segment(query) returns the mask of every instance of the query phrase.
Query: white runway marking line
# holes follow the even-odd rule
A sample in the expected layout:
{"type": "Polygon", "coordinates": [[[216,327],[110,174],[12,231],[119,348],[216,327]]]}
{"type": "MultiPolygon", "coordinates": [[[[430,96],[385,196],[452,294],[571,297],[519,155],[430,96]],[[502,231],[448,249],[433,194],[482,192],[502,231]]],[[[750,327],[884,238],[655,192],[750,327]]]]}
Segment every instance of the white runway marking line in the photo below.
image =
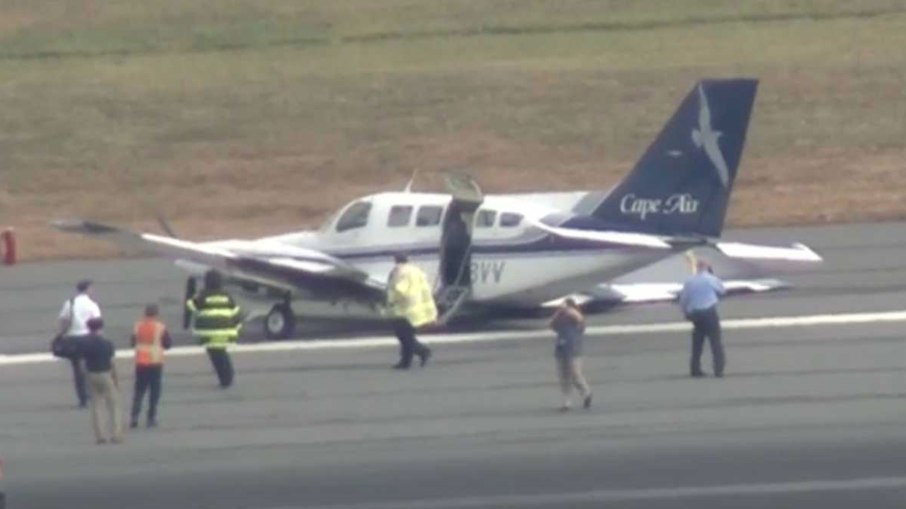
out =
{"type": "MultiPolygon", "coordinates": [[[[600,490],[555,494],[482,496],[385,502],[362,503],[339,505],[306,506],[307,509],[458,509],[493,507],[529,507],[534,506],[563,507],[567,504],[613,502],[623,502],[688,498],[702,498],[726,496],[763,496],[808,493],[900,489],[906,488],[906,477],[882,477],[838,480],[816,480],[792,482],[764,483],[658,488],[600,490]]],[[[302,506],[267,507],[267,509],[301,509],[302,506]]]]}
{"type": "MultiPolygon", "coordinates": [[[[881,312],[801,316],[724,320],[722,326],[723,330],[791,327],[892,322],[906,322],[906,311],[887,311],[881,312]]],[[[385,347],[398,345],[397,340],[390,335],[352,339],[321,339],[286,341],[258,344],[240,344],[231,348],[231,352],[242,353],[280,352],[337,349],[385,347]]],[[[426,344],[448,344],[546,338],[550,336],[550,330],[540,330],[481,332],[473,333],[425,335],[421,339],[426,344]]],[[[600,326],[587,327],[586,334],[597,335],[647,334],[662,332],[677,332],[688,331],[692,325],[685,321],[648,324],[600,326]]],[[[51,362],[58,360],[48,353],[0,355],[0,366],[51,362]]],[[[203,355],[205,350],[199,346],[174,347],[166,354],[173,357],[203,355]]],[[[132,350],[122,350],[117,353],[117,358],[132,358],[132,350]]]]}

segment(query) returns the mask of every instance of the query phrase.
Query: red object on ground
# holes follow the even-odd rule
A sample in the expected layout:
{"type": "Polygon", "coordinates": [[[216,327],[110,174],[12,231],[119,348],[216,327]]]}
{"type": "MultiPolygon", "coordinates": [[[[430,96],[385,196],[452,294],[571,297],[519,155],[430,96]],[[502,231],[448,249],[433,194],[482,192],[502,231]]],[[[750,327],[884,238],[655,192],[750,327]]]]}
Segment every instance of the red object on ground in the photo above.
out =
{"type": "Polygon", "coordinates": [[[14,229],[9,227],[4,229],[0,237],[2,237],[3,253],[3,263],[6,265],[14,265],[16,262],[16,244],[15,240],[14,229]]]}

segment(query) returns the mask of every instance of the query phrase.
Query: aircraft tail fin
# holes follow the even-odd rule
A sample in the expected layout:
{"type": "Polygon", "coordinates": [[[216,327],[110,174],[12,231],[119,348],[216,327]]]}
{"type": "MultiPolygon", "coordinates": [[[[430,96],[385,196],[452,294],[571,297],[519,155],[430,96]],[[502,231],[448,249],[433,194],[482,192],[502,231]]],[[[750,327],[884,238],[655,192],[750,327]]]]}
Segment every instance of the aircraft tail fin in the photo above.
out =
{"type": "Polygon", "coordinates": [[[757,87],[756,79],[709,79],[697,83],[627,177],[612,190],[590,214],[596,218],[621,229],[660,235],[681,235],[717,237],[721,233],[730,195],[742,153],[757,87]]]}

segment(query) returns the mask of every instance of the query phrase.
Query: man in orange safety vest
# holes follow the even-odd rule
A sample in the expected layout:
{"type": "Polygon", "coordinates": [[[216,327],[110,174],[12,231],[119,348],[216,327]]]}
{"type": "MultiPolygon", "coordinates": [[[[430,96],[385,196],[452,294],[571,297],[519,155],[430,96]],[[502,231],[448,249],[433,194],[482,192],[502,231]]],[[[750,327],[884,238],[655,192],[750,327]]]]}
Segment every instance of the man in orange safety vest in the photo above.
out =
{"type": "Polygon", "coordinates": [[[145,392],[150,389],[149,404],[146,423],[147,427],[155,427],[157,423],[156,416],[158,403],[161,393],[161,386],[164,356],[164,350],[170,349],[172,342],[166,326],[158,317],[160,308],[155,304],[148,304],[145,309],[144,316],[135,324],[132,339],[135,355],[135,382],[130,424],[131,429],[137,427],[145,392]]]}

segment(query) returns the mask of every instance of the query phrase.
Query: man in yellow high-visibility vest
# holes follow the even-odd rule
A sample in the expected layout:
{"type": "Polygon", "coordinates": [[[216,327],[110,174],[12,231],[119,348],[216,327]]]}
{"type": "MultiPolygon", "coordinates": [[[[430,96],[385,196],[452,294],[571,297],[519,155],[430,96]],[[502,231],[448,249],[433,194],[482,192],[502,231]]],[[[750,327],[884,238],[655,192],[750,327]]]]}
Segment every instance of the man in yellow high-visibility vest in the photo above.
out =
{"type": "Polygon", "coordinates": [[[237,341],[241,327],[242,320],[239,307],[230,294],[223,290],[222,275],[213,269],[205,273],[204,288],[197,295],[187,301],[186,305],[194,315],[192,331],[197,340],[204,346],[216,373],[221,387],[226,388],[232,385],[234,377],[234,371],[227,348],[231,344],[237,341]]]}
{"type": "Polygon", "coordinates": [[[390,274],[388,280],[387,301],[389,310],[394,318],[394,331],[400,343],[400,359],[393,369],[409,369],[414,354],[419,356],[421,365],[425,365],[433,352],[416,338],[417,329],[436,322],[438,314],[428,279],[424,272],[414,264],[409,263],[408,256],[399,252],[394,258],[396,264],[390,274]]]}

